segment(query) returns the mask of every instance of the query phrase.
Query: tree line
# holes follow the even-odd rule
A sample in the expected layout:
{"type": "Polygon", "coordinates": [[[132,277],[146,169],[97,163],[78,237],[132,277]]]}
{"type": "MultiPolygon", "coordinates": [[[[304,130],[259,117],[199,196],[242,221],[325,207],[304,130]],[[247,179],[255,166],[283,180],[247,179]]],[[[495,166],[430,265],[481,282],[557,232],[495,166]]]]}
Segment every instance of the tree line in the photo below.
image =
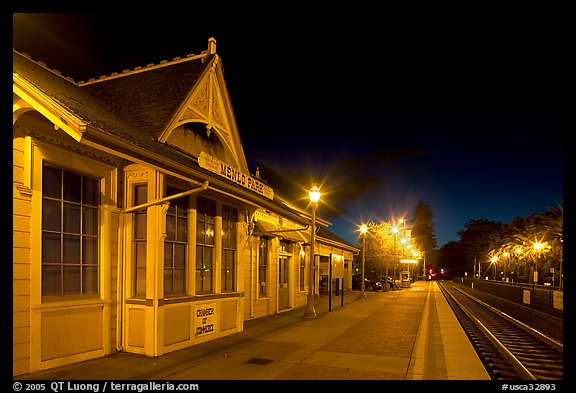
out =
{"type": "Polygon", "coordinates": [[[548,207],[546,211],[541,213],[534,213],[524,217],[516,217],[509,224],[483,219],[469,220],[464,229],[458,232],[460,240],[448,242],[440,248],[438,259],[449,268],[452,275],[472,275],[476,277],[508,281],[543,284],[548,283],[562,287],[563,265],[563,204],[559,203],[556,207],[548,207]]]}
{"type": "MultiPolygon", "coordinates": [[[[462,230],[458,231],[459,240],[449,242],[438,249],[434,229],[434,217],[430,206],[420,200],[413,211],[410,225],[405,218],[388,221],[367,223],[368,230],[365,235],[365,272],[367,277],[382,278],[389,275],[398,276],[400,270],[407,267],[400,262],[413,257],[419,262],[414,271],[419,273],[424,265],[437,269],[444,268],[450,276],[469,276],[515,282],[536,283],[540,284],[549,283],[562,288],[563,270],[563,204],[552,207],[541,213],[534,213],[524,217],[516,217],[509,223],[505,223],[483,219],[470,219],[462,230]]],[[[356,272],[360,272],[360,257],[355,263],[356,272]]],[[[362,248],[362,237],[358,241],[362,248]]]]}

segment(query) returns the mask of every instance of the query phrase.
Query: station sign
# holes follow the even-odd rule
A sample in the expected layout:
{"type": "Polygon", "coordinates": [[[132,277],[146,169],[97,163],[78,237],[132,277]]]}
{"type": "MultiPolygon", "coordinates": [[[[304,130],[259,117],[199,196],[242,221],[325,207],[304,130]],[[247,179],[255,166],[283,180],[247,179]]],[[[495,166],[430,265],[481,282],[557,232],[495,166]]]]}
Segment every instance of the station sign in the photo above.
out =
{"type": "Polygon", "coordinates": [[[229,180],[247,189],[255,192],[269,199],[274,199],[274,193],[273,189],[257,179],[248,174],[244,173],[213,156],[205,152],[201,152],[198,158],[198,162],[199,166],[229,180]]]}

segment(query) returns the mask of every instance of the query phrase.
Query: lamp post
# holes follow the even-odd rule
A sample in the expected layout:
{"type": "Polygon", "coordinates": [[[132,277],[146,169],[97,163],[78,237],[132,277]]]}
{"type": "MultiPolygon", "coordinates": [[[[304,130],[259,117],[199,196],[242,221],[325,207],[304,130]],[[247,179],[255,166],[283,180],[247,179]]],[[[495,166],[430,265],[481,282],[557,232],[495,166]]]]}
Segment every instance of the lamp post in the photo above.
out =
{"type": "Polygon", "coordinates": [[[316,319],[316,312],[314,306],[313,292],[314,282],[314,272],[315,250],[316,212],[317,204],[320,198],[320,189],[315,186],[309,191],[309,198],[311,203],[312,211],[311,240],[310,262],[309,271],[309,287],[306,308],[304,315],[304,318],[311,319],[316,319]]]}
{"type": "Polygon", "coordinates": [[[362,235],[362,263],[361,284],[361,293],[360,297],[362,298],[366,298],[365,289],[365,250],[366,240],[367,226],[366,224],[362,224],[360,228],[360,231],[362,235]]]}
{"type": "MultiPolygon", "coordinates": [[[[392,229],[392,231],[394,235],[394,248],[393,252],[394,260],[393,281],[397,280],[396,279],[396,270],[398,266],[398,270],[400,269],[398,259],[399,261],[399,256],[397,252],[397,246],[396,248],[397,240],[397,234],[399,230],[397,226],[395,224],[392,229]]],[[[403,218],[398,221],[402,222],[403,218]]],[[[387,277],[386,282],[387,283],[388,282],[388,278],[387,277]]]]}

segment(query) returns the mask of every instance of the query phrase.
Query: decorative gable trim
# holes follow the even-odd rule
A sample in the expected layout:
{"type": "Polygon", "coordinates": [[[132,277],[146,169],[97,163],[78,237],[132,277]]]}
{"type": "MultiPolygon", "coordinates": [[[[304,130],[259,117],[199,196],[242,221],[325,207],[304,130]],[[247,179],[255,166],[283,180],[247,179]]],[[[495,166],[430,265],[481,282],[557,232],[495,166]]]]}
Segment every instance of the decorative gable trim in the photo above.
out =
{"type": "MultiPolygon", "coordinates": [[[[26,103],[26,109],[34,108],[53,123],[55,129],[60,128],[77,141],[81,141],[83,133],[86,131],[86,123],[68,111],[56,101],[34,86],[15,72],[13,75],[13,93],[26,103]]],[[[13,105],[14,115],[25,112],[24,106],[21,102],[17,102],[13,105]]]]}
{"type": "MultiPolygon", "coordinates": [[[[205,71],[169,124],[159,137],[159,142],[166,143],[175,129],[187,123],[193,122],[205,124],[207,130],[216,134],[234,161],[233,165],[248,173],[247,165],[236,126],[229,97],[227,93],[220,58],[214,55],[205,71]]],[[[218,157],[224,160],[224,157],[218,157]]],[[[192,155],[197,155],[191,152],[192,155]]]]}

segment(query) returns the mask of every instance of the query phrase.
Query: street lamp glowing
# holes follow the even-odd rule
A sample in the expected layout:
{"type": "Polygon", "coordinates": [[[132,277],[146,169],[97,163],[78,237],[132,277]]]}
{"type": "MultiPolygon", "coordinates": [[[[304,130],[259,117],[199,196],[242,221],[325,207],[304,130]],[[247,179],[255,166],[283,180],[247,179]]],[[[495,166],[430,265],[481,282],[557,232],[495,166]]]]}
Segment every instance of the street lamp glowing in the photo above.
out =
{"type": "Polygon", "coordinates": [[[308,319],[315,319],[317,315],[314,306],[313,292],[314,290],[314,273],[315,251],[315,243],[316,221],[316,212],[317,204],[320,199],[320,189],[315,186],[309,191],[309,196],[312,208],[312,219],[311,232],[310,253],[309,276],[309,285],[307,301],[304,317],[308,319]]]}
{"type": "Polygon", "coordinates": [[[321,195],[320,190],[318,187],[314,186],[309,192],[309,198],[312,203],[317,203],[319,200],[321,195]]]}
{"type": "Polygon", "coordinates": [[[366,224],[362,224],[360,227],[360,231],[362,235],[362,263],[361,284],[361,292],[360,297],[362,298],[366,298],[365,289],[365,254],[366,234],[368,230],[368,229],[366,224]]]}
{"type": "Polygon", "coordinates": [[[534,249],[538,251],[543,247],[542,243],[538,242],[537,242],[533,244],[534,249]]]}

